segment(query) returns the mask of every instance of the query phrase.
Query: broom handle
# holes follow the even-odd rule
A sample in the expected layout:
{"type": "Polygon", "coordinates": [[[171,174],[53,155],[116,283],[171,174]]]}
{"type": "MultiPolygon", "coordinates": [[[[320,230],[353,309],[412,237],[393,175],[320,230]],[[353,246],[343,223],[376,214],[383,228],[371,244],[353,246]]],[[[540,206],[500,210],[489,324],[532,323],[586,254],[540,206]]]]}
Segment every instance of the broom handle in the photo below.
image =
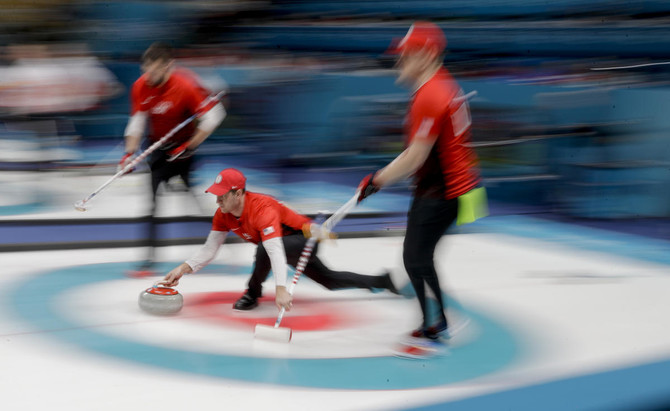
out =
{"type": "MultiPolygon", "coordinates": [[[[292,295],[294,287],[302,273],[310,257],[314,247],[316,243],[316,237],[310,237],[302,251],[298,261],[293,279],[288,289],[288,293],[292,295]]],[[[279,313],[274,327],[278,328],[282,320],[286,308],[282,307],[279,313]]]]}
{"type": "MultiPolygon", "coordinates": [[[[199,116],[203,114],[200,110],[185,120],[180,123],[157,141],[153,143],[145,150],[129,163],[106,181],[93,192],[80,202],[85,204],[107,187],[107,186],[133,169],[150,154],[156,150],[175,134],[199,116]]],[[[204,107],[213,101],[219,101],[221,97],[226,93],[220,92],[217,94],[209,97],[201,103],[204,107]]]]}
{"type": "MultiPolygon", "coordinates": [[[[293,279],[288,289],[288,293],[292,295],[295,286],[303,272],[315,246],[317,241],[317,237],[310,237],[307,241],[302,251],[298,261],[293,279]]],[[[360,192],[358,190],[353,197],[349,200],[327,219],[322,225],[324,227],[330,231],[336,224],[340,222],[349,211],[357,204],[357,200],[360,192]]],[[[283,318],[286,309],[282,307],[278,315],[274,328],[278,328],[283,318]]],[[[321,215],[317,216],[317,222],[321,219],[321,215]]]]}

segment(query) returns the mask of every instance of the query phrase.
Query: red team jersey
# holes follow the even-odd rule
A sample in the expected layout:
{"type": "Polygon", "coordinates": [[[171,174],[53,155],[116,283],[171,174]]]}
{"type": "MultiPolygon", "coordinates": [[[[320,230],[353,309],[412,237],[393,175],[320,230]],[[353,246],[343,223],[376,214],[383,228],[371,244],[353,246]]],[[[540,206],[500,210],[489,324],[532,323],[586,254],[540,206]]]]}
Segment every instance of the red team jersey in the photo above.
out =
{"type": "Polygon", "coordinates": [[[442,68],[427,82],[418,89],[411,101],[406,126],[407,146],[415,139],[434,140],[434,146],[425,162],[415,173],[415,196],[441,197],[451,199],[464,194],[474,188],[479,182],[479,175],[476,168],[477,158],[473,150],[466,145],[470,140],[470,128],[471,120],[468,105],[466,100],[460,87],[446,69],[442,68]]]}
{"type": "Polygon", "coordinates": [[[308,218],[293,211],[271,196],[246,191],[245,202],[242,214],[239,219],[230,213],[223,213],[219,208],[215,213],[212,226],[212,231],[232,231],[244,240],[255,244],[272,238],[281,237],[292,232],[301,230],[303,225],[312,221],[308,218]]]}
{"type": "MultiPolygon", "coordinates": [[[[202,105],[210,94],[208,90],[201,86],[196,75],[190,71],[182,68],[176,68],[171,74],[166,83],[158,87],[149,86],[146,82],[146,75],[142,75],[133,85],[131,92],[131,115],[140,112],[146,113],[149,118],[150,129],[148,135],[149,139],[153,142],[158,140],[180,123],[199,111],[204,112],[215,105],[217,101],[213,101],[206,105],[202,105]]],[[[170,141],[175,144],[180,144],[188,140],[194,133],[195,125],[190,123],[173,136],[170,141]]]]}

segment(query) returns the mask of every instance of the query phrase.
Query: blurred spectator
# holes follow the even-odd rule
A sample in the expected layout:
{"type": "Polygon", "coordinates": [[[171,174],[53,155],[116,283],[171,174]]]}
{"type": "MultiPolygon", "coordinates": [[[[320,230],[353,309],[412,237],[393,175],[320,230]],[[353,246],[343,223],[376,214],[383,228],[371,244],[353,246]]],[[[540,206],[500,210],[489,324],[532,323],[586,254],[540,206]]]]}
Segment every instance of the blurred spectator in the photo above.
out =
{"type": "Polygon", "coordinates": [[[75,112],[93,109],[104,99],[112,97],[121,91],[121,87],[112,73],[108,70],[80,44],[61,45],[57,47],[42,44],[18,45],[6,46],[6,55],[12,64],[0,69],[0,109],[11,115],[75,112]]]}
{"type": "Polygon", "coordinates": [[[78,2],[71,0],[33,0],[29,1],[19,0],[0,0],[0,36],[10,38],[10,42],[38,41],[43,42],[66,41],[71,39],[72,26],[75,19],[73,5],[78,2]]]}

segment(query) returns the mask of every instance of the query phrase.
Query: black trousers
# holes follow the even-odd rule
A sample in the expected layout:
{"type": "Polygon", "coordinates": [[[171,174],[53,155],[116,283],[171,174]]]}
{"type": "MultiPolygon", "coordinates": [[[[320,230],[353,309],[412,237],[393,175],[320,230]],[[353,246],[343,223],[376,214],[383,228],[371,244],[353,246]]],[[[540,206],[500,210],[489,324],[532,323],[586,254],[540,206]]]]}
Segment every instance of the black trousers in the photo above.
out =
{"type": "Polygon", "coordinates": [[[423,316],[423,326],[428,327],[433,315],[427,311],[425,285],[429,286],[435,296],[439,305],[438,321],[442,320],[446,322],[445,309],[438,277],[434,262],[434,254],[437,244],[445,232],[456,220],[458,209],[458,198],[447,200],[440,198],[414,197],[408,215],[407,228],[403,248],[403,262],[412,284],[416,292],[421,308],[423,316]]]}
{"type": "MultiPolygon", "coordinates": [[[[306,266],[303,274],[330,290],[353,288],[363,288],[367,289],[378,288],[385,288],[382,276],[375,276],[363,275],[345,271],[334,271],[325,266],[317,256],[318,243],[314,249],[306,266]]],[[[266,279],[271,269],[270,259],[261,242],[257,248],[252,275],[248,282],[248,293],[253,297],[259,298],[262,294],[262,284],[266,279]]],[[[307,240],[302,234],[294,234],[282,237],[288,264],[295,267],[307,240]]],[[[292,279],[290,276],[287,281],[287,286],[292,279]]]]}
{"type": "Polygon", "coordinates": [[[183,181],[187,188],[191,189],[190,175],[193,164],[193,156],[182,159],[178,159],[172,162],[166,161],[169,157],[166,151],[158,149],[151,154],[149,162],[151,175],[151,182],[152,190],[150,214],[146,218],[146,223],[147,227],[145,244],[143,245],[150,247],[147,259],[149,262],[153,262],[155,255],[155,248],[158,244],[157,233],[157,226],[155,216],[157,205],[157,192],[161,182],[165,182],[178,175],[183,181]]]}

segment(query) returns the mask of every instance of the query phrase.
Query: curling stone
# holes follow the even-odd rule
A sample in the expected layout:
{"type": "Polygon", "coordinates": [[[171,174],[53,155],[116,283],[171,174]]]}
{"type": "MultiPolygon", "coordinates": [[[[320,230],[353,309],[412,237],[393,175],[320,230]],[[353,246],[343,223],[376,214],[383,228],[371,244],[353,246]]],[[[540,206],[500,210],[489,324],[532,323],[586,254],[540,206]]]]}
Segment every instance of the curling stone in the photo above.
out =
{"type": "Polygon", "coordinates": [[[183,308],[183,296],[175,289],[158,285],[154,285],[141,293],[139,297],[139,305],[142,310],[148,313],[156,315],[170,315],[178,313],[183,308]]]}

